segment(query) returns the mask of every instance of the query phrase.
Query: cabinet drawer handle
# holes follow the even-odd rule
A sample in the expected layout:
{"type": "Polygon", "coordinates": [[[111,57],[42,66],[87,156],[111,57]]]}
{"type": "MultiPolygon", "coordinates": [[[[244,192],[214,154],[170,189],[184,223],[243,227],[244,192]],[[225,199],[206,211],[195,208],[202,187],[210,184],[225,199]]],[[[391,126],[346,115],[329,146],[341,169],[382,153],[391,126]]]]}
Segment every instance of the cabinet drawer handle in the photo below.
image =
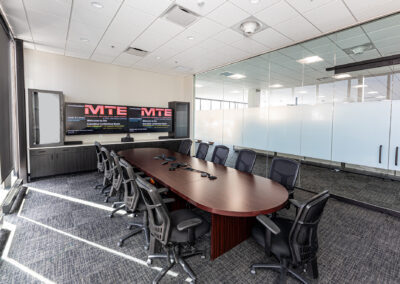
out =
{"type": "Polygon", "coordinates": [[[379,161],[380,165],[382,161],[382,150],[383,146],[381,144],[379,147],[379,161]]]}
{"type": "Polygon", "coordinates": [[[395,155],[395,166],[398,166],[398,156],[399,148],[397,145],[395,155]]]}

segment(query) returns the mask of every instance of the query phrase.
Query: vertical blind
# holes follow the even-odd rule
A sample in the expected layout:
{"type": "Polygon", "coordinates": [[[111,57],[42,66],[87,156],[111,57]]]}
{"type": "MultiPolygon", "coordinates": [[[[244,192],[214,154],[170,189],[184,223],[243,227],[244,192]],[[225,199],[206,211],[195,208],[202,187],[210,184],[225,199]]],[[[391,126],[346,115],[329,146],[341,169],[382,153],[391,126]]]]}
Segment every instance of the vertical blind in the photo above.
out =
{"type": "Polygon", "coordinates": [[[11,69],[10,46],[10,37],[7,28],[6,28],[3,20],[0,14],[0,182],[3,182],[13,169],[13,159],[12,136],[12,128],[11,123],[12,119],[11,102],[11,90],[12,86],[11,81],[11,69]]]}

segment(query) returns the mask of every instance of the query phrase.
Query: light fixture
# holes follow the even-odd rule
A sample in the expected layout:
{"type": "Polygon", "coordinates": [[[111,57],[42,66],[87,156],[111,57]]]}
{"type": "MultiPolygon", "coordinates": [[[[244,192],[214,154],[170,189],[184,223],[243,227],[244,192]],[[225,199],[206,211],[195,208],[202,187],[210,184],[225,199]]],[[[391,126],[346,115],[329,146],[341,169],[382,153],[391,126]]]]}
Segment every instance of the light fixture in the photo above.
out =
{"type": "Polygon", "coordinates": [[[196,89],[197,88],[200,88],[204,86],[200,84],[195,84],[196,89]]]}
{"type": "Polygon", "coordinates": [[[257,4],[261,1],[259,0],[250,0],[250,3],[253,4],[257,4]]]}
{"type": "Polygon", "coordinates": [[[378,96],[375,98],[379,99],[383,99],[387,97],[383,95],[378,96]]]}
{"type": "Polygon", "coordinates": [[[353,88],[365,88],[369,86],[364,84],[360,84],[358,85],[354,85],[353,88]]]}
{"type": "Polygon", "coordinates": [[[304,90],[297,92],[300,94],[306,94],[308,92],[304,90]]]}
{"type": "Polygon", "coordinates": [[[343,79],[351,77],[351,75],[346,73],[339,73],[341,74],[336,74],[332,76],[334,79],[343,79]]]}
{"type": "Polygon", "coordinates": [[[271,88],[279,88],[284,86],[280,84],[279,84],[273,84],[268,86],[271,88]]]}
{"type": "Polygon", "coordinates": [[[240,26],[241,31],[242,30],[244,34],[248,36],[253,34],[259,30],[261,26],[261,24],[254,20],[249,20],[251,21],[247,21],[243,22],[240,26]]]}
{"type": "Polygon", "coordinates": [[[193,40],[194,38],[194,36],[188,36],[187,39],[189,40],[193,40]]]}
{"type": "Polygon", "coordinates": [[[321,95],[317,97],[321,98],[325,98],[325,96],[323,95],[321,95]]]}
{"type": "Polygon", "coordinates": [[[371,91],[367,92],[367,94],[378,94],[378,92],[376,91],[371,91]]]}
{"type": "Polygon", "coordinates": [[[324,60],[321,57],[317,56],[308,56],[310,57],[306,57],[302,59],[297,60],[298,63],[305,64],[309,64],[322,61],[324,60]]]}
{"type": "Polygon", "coordinates": [[[237,94],[241,93],[241,92],[237,90],[234,90],[230,92],[233,94],[237,94]]]}
{"type": "Polygon", "coordinates": [[[89,42],[89,39],[85,38],[80,38],[80,41],[85,42],[89,42]]]}
{"type": "Polygon", "coordinates": [[[101,3],[97,2],[91,2],[91,5],[96,8],[100,8],[98,9],[103,8],[103,5],[101,3]]]}
{"type": "Polygon", "coordinates": [[[236,74],[233,74],[226,77],[228,77],[232,79],[241,79],[246,78],[246,76],[242,74],[234,73],[236,74]]]}

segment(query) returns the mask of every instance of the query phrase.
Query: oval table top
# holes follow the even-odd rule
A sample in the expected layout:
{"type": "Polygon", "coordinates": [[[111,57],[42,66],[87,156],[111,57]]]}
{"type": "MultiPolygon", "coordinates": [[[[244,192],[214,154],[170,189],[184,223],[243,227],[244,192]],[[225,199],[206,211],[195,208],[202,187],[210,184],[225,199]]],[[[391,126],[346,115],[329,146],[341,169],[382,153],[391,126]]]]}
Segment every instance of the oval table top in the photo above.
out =
{"type": "Polygon", "coordinates": [[[164,186],[169,188],[173,192],[197,207],[208,212],[225,216],[248,217],[256,216],[260,214],[269,214],[275,212],[284,207],[288,199],[288,193],[285,187],[276,182],[266,178],[242,172],[235,169],[223,166],[165,149],[157,148],[137,148],[118,152],[119,155],[146,174],[152,177],[164,186]],[[211,180],[206,177],[201,177],[200,173],[179,168],[174,171],[169,171],[170,164],[162,165],[163,160],[154,159],[154,157],[163,154],[167,157],[172,156],[176,158],[176,162],[185,163],[194,169],[207,172],[218,177],[214,180],[211,180]]]}

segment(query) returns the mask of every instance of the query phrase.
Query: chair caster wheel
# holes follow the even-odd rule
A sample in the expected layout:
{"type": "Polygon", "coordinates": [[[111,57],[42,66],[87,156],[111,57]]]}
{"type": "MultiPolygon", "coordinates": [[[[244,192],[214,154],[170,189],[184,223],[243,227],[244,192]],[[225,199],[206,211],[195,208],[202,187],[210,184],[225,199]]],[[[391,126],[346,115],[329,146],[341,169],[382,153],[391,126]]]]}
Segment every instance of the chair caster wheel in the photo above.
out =
{"type": "Polygon", "coordinates": [[[253,269],[252,268],[250,272],[255,275],[256,273],[257,272],[253,269]]]}
{"type": "Polygon", "coordinates": [[[107,203],[108,202],[108,198],[105,198],[104,203],[107,203]]]}
{"type": "Polygon", "coordinates": [[[123,243],[122,242],[118,242],[118,246],[121,247],[123,246],[123,243]]]}
{"type": "Polygon", "coordinates": [[[127,228],[129,230],[131,230],[132,226],[130,225],[128,225],[127,228]]]}
{"type": "Polygon", "coordinates": [[[144,247],[145,250],[148,250],[149,248],[148,244],[147,246],[146,244],[144,247]]]}
{"type": "Polygon", "coordinates": [[[151,265],[152,263],[152,259],[149,259],[146,261],[147,265],[151,265]]]}
{"type": "Polygon", "coordinates": [[[113,218],[113,215],[111,214],[107,216],[110,218],[113,218]]]}
{"type": "Polygon", "coordinates": [[[116,208],[116,204],[112,204],[112,208],[116,208]]]}
{"type": "Polygon", "coordinates": [[[205,255],[201,255],[201,259],[205,259],[207,257],[205,255]]]}

